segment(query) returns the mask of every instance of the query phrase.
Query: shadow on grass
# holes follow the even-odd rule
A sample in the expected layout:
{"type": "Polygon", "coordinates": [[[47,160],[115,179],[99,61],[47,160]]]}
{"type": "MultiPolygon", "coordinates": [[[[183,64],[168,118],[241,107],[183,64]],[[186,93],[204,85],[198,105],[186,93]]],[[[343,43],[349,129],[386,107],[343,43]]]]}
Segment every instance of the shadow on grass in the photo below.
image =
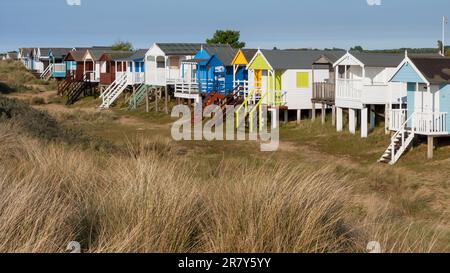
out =
{"type": "Polygon", "coordinates": [[[0,82],[0,94],[8,94],[12,93],[16,91],[16,89],[11,87],[8,85],[2,82],[0,82]]]}

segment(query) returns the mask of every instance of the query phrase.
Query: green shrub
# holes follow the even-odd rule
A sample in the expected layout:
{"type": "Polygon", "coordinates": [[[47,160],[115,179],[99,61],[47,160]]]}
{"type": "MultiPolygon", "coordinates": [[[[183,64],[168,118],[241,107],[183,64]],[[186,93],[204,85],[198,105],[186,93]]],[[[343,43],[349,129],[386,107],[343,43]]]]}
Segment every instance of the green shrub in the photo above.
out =
{"type": "Polygon", "coordinates": [[[11,120],[23,128],[25,134],[46,141],[59,141],[71,144],[81,145],[86,148],[95,148],[96,150],[109,151],[115,150],[114,145],[109,142],[102,139],[98,139],[87,136],[81,131],[67,128],[60,123],[46,112],[35,109],[23,102],[14,99],[10,99],[0,95],[0,122],[7,120],[11,120]]]}

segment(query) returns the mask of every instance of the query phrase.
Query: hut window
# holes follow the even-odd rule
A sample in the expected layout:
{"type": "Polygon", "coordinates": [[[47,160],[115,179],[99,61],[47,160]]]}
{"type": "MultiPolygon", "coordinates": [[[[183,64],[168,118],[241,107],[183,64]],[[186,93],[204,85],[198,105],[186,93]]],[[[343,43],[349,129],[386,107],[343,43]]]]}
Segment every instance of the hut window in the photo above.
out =
{"type": "Polygon", "coordinates": [[[180,59],[178,56],[175,56],[171,58],[170,61],[170,67],[173,69],[175,69],[179,67],[180,59]]]}
{"type": "Polygon", "coordinates": [[[163,60],[158,60],[157,63],[157,68],[165,68],[165,61],[163,60]]]}
{"type": "Polygon", "coordinates": [[[307,72],[297,72],[296,78],[297,88],[309,88],[309,73],[307,72]]]}

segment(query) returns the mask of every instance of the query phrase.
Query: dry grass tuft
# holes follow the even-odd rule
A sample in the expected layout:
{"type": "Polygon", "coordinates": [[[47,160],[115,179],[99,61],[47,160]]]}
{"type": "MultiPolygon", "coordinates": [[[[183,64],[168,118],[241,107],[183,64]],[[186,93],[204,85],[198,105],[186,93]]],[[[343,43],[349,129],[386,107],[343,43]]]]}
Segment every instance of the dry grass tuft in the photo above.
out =
{"type": "Polygon", "coordinates": [[[127,152],[108,156],[104,154],[56,143],[44,144],[26,136],[18,136],[19,127],[6,121],[0,128],[0,154],[0,252],[63,252],[68,242],[75,240],[80,241],[85,252],[363,252],[369,239],[380,238],[386,251],[435,251],[433,238],[429,241],[429,234],[422,234],[418,240],[411,241],[411,235],[419,235],[411,229],[400,229],[393,226],[391,220],[376,212],[366,215],[361,224],[351,218],[351,189],[344,176],[338,176],[330,169],[313,170],[286,164],[252,167],[243,161],[227,161],[207,170],[182,156],[178,156],[168,140],[134,139],[128,141],[127,152]],[[208,179],[200,178],[203,171],[210,174],[208,179]]]}

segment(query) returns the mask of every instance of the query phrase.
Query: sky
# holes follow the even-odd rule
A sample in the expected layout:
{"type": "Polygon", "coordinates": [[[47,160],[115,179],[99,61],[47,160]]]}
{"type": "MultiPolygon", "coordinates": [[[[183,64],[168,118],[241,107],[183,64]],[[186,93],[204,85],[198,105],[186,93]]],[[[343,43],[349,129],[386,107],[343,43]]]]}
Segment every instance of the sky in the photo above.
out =
{"type": "MultiPolygon", "coordinates": [[[[442,16],[450,17],[450,0],[275,0],[84,0],[0,0],[0,51],[14,50],[20,47],[68,47],[100,45],[109,45],[119,40],[128,40],[137,48],[147,48],[155,42],[203,42],[214,33],[215,29],[231,29],[241,31],[241,40],[247,43],[247,47],[258,48],[324,48],[337,47],[347,49],[358,44],[367,49],[382,49],[406,47],[437,47],[437,40],[442,39],[442,16]]],[[[446,33],[450,45],[450,24],[446,33]]]]}

